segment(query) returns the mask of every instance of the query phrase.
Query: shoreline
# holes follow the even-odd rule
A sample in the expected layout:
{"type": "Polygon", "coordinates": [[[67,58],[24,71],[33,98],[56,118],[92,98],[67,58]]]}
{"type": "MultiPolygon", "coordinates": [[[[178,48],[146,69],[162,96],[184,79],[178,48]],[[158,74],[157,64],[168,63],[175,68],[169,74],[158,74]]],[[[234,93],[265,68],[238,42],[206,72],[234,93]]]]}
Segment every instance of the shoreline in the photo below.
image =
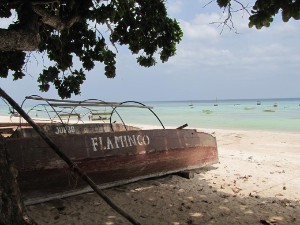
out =
{"type": "MultiPolygon", "coordinates": [[[[187,127],[183,129],[195,129],[199,131],[205,131],[203,132],[213,133],[218,131],[220,132],[224,131],[225,132],[250,132],[259,133],[270,134],[274,133],[275,134],[285,134],[300,135],[300,132],[292,131],[279,131],[267,130],[249,129],[241,129],[227,128],[229,129],[221,128],[209,128],[197,127],[193,127],[187,126],[187,127]]],[[[160,129],[163,127],[159,125],[153,125],[134,123],[128,123],[127,125],[135,126],[140,128],[143,129],[160,129]]],[[[175,129],[178,127],[176,126],[165,126],[166,129],[175,129]]]]}

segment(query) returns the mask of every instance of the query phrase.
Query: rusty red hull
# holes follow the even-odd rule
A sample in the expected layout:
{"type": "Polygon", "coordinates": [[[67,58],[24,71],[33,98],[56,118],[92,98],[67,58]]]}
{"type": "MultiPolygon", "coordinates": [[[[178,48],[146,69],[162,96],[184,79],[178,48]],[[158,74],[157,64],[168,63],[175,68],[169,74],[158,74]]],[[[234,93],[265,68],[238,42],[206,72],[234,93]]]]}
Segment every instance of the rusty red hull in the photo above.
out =
{"type": "MultiPolygon", "coordinates": [[[[52,135],[51,138],[69,157],[99,185],[103,187],[112,186],[151,177],[163,175],[186,170],[198,168],[218,162],[218,156],[216,140],[213,136],[190,129],[181,130],[175,129],[165,129],[161,130],[138,130],[114,132],[96,133],[61,135],[52,135]]],[[[10,154],[14,161],[19,172],[18,180],[25,199],[60,193],[65,191],[78,190],[86,186],[76,175],[72,174],[63,161],[56,156],[40,137],[29,137],[25,138],[13,138],[7,139],[7,146],[10,154]]]]}

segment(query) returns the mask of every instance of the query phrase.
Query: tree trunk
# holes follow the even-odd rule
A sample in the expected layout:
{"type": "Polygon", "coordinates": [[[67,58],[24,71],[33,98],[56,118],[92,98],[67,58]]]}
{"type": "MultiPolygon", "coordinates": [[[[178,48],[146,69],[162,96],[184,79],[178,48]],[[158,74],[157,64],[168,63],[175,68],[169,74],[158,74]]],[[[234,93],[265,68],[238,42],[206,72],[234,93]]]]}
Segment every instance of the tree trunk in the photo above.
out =
{"type": "Polygon", "coordinates": [[[17,171],[14,167],[12,162],[9,158],[7,150],[5,144],[4,138],[0,135],[0,225],[36,225],[36,223],[29,218],[26,213],[24,204],[21,198],[19,187],[16,180],[17,175],[17,171]]]}

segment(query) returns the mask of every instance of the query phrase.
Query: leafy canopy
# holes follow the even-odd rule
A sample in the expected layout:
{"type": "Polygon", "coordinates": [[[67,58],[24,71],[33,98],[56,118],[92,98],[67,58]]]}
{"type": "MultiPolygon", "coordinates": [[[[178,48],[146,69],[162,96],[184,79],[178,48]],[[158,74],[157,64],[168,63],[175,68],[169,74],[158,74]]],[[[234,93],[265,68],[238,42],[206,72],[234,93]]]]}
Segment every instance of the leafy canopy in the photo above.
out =
{"type": "MultiPolygon", "coordinates": [[[[165,5],[165,0],[0,0],[0,19],[16,17],[16,22],[10,24],[7,29],[0,29],[0,77],[6,78],[11,70],[14,80],[20,79],[25,76],[24,69],[31,51],[37,51],[43,53],[52,61],[52,65],[45,67],[38,77],[40,91],[48,91],[51,85],[55,86],[61,98],[69,98],[73,94],[80,94],[80,85],[86,80],[86,73],[94,68],[96,62],[104,63],[106,77],[111,78],[116,77],[116,45],[126,45],[133,54],[137,55],[137,63],[145,67],[155,66],[157,55],[163,63],[176,54],[176,45],[181,41],[183,33],[177,21],[168,17],[165,5]],[[101,33],[99,26],[105,26],[109,33],[108,37],[101,33]],[[82,63],[75,65],[74,61],[82,63]]],[[[216,1],[220,8],[228,11],[228,17],[223,23],[231,22],[232,13],[243,9],[249,13],[249,28],[254,26],[258,29],[270,26],[275,15],[281,12],[283,21],[287,22],[292,18],[300,20],[300,0],[256,0],[253,6],[249,7],[237,0],[211,0],[216,1]],[[231,4],[240,5],[241,9],[234,9],[231,4]]]]}
{"type": "Polygon", "coordinates": [[[300,19],[300,0],[256,0],[251,8],[251,12],[248,11],[248,5],[244,5],[241,1],[235,0],[216,0],[220,8],[228,9],[229,15],[230,13],[237,10],[231,8],[232,2],[236,3],[241,6],[241,10],[246,10],[250,14],[249,21],[249,26],[251,29],[254,25],[257,29],[261,29],[263,27],[269,27],[273,20],[274,16],[281,12],[282,20],[287,23],[292,17],[296,20],[300,19]]]}
{"type": "MultiPolygon", "coordinates": [[[[106,77],[113,78],[116,74],[116,50],[108,46],[123,45],[127,45],[131,52],[138,55],[137,61],[141,66],[148,67],[156,64],[155,54],[157,54],[162,62],[166,62],[170,57],[175,55],[176,45],[181,40],[183,33],[177,21],[168,17],[164,0],[113,0],[109,1],[93,0],[38,0],[26,1],[16,0],[0,2],[0,18],[8,18],[12,16],[12,9],[16,12],[18,20],[9,26],[8,30],[19,31],[30,27],[31,31],[37,33],[39,40],[36,50],[47,55],[54,64],[45,68],[40,74],[38,79],[40,90],[45,91],[53,84],[62,98],[80,93],[80,86],[86,78],[86,72],[94,68],[96,62],[104,63],[106,77]],[[99,25],[105,25],[110,32],[109,40],[105,39],[99,29],[99,25]],[[74,63],[76,57],[81,63],[80,69],[76,69],[74,63]]],[[[0,77],[8,77],[9,70],[13,71],[13,79],[19,79],[25,76],[23,69],[27,52],[22,50],[0,51],[0,77]]]]}

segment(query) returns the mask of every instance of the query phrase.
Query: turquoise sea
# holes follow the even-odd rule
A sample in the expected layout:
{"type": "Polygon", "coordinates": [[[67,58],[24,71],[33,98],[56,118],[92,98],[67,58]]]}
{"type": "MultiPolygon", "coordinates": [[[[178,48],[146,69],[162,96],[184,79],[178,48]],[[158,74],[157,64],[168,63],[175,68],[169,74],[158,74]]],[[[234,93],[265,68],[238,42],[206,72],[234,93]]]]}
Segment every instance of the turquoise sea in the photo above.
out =
{"type": "MultiPolygon", "coordinates": [[[[153,109],[165,126],[180,126],[186,123],[191,127],[206,128],[210,128],[254,130],[277,131],[300,132],[300,98],[294,98],[292,99],[283,99],[239,100],[234,100],[202,101],[155,102],[147,102],[146,104],[153,106],[153,109]]],[[[127,118],[130,122],[134,121],[146,124],[159,124],[154,118],[147,120],[144,113],[139,114],[135,114],[127,118]]]]}
{"type": "MultiPolygon", "coordinates": [[[[295,132],[300,133],[300,98],[288,98],[284,99],[257,99],[235,100],[202,100],[180,101],[164,101],[142,102],[143,104],[154,107],[152,109],[162,122],[164,126],[174,126],[178,127],[187,123],[188,127],[232,129],[255,130],[274,131],[295,132]]],[[[135,123],[151,125],[161,125],[149,109],[124,108],[117,108],[117,112],[112,115],[112,121],[120,122],[119,114],[125,123],[135,123]]],[[[41,112],[38,108],[34,108],[24,105],[25,111],[30,109],[32,116],[44,117],[48,115],[41,112]]],[[[1,101],[0,106],[0,115],[8,115],[8,110],[5,104],[1,101]]],[[[111,111],[111,107],[107,107],[102,110],[109,112],[111,111]]],[[[83,111],[76,109],[76,112],[84,115],[83,111]]]]}

